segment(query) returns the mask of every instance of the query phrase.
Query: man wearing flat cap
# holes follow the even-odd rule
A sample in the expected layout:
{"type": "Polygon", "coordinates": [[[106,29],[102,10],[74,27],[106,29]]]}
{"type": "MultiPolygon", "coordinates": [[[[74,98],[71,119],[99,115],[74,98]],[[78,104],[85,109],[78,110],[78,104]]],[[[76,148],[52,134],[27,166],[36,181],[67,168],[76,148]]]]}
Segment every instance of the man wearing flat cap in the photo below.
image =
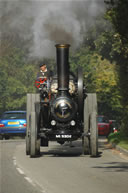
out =
{"type": "Polygon", "coordinates": [[[39,64],[40,70],[37,75],[37,79],[42,78],[48,78],[48,72],[47,67],[45,63],[42,62],[39,64]]]}
{"type": "Polygon", "coordinates": [[[38,89],[38,90],[40,93],[41,99],[43,102],[46,102],[46,104],[44,103],[43,108],[45,113],[42,114],[44,122],[45,123],[43,123],[46,128],[47,126],[47,122],[49,121],[46,121],[48,116],[48,108],[47,101],[49,100],[50,94],[50,73],[48,71],[46,63],[42,62],[39,64],[40,70],[37,75],[36,84],[35,84],[38,89]]]}
{"type": "Polygon", "coordinates": [[[44,78],[50,79],[50,77],[54,74],[49,70],[47,68],[47,64],[44,62],[40,62],[39,66],[40,68],[40,70],[37,75],[37,79],[44,78]]]}

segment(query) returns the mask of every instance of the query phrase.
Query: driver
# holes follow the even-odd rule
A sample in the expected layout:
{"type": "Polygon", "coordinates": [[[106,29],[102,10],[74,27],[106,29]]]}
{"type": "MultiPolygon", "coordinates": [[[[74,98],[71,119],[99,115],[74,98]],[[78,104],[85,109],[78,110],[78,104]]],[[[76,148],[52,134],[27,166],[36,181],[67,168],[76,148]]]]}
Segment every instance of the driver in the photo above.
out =
{"type": "Polygon", "coordinates": [[[36,82],[35,80],[35,85],[41,92],[42,90],[42,92],[47,90],[48,88],[49,90],[50,82],[50,77],[48,73],[48,71],[46,63],[41,62],[39,65],[40,69],[38,73],[37,72],[36,82]]]}
{"type": "Polygon", "coordinates": [[[49,92],[50,86],[50,73],[49,75],[46,63],[41,62],[39,65],[40,69],[40,70],[37,74],[37,78],[36,80],[38,89],[40,92],[41,101],[44,102],[43,107],[42,105],[43,111],[44,113],[42,114],[44,127],[47,127],[48,125],[48,105],[47,103],[50,99],[50,90],[49,92]],[[39,86],[38,84],[39,82],[39,86]]]}
{"type": "Polygon", "coordinates": [[[39,64],[40,70],[37,75],[37,79],[42,78],[48,78],[48,72],[46,64],[41,62],[41,63],[39,64]]]}

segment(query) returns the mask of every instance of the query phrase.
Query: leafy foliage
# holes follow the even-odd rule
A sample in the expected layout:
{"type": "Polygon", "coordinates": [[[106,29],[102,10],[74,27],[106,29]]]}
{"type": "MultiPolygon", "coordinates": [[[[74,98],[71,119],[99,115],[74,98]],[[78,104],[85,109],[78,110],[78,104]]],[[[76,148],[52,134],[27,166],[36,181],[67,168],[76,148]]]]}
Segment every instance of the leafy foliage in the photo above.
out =
{"type": "Polygon", "coordinates": [[[128,137],[126,137],[126,135],[121,131],[115,133],[111,133],[108,137],[109,142],[116,144],[123,148],[128,150],[128,137]]]}
{"type": "Polygon", "coordinates": [[[128,19],[127,15],[128,5],[128,1],[126,0],[118,0],[116,1],[107,1],[107,2],[109,5],[106,15],[106,17],[112,24],[114,28],[115,32],[113,36],[114,37],[114,41],[112,44],[111,55],[113,55],[113,59],[114,59],[117,65],[119,65],[119,82],[121,98],[121,102],[123,107],[123,111],[122,128],[128,136],[128,123],[127,119],[128,115],[128,85],[128,40],[128,19]]]}
{"type": "Polygon", "coordinates": [[[35,92],[34,84],[35,70],[36,72],[35,66],[26,62],[25,57],[26,57],[24,53],[21,49],[13,47],[12,48],[8,50],[7,54],[1,55],[0,60],[0,83],[1,81],[0,88],[0,106],[1,112],[5,110],[21,109],[25,109],[26,98],[25,96],[27,92],[35,92]]]}
{"type": "Polygon", "coordinates": [[[80,51],[77,50],[76,54],[73,54],[70,60],[72,69],[76,70],[78,66],[78,65],[83,67],[85,84],[87,88],[87,92],[96,92],[98,97],[98,106],[99,114],[105,114],[112,118],[113,119],[120,119],[122,108],[121,104],[120,103],[120,96],[118,84],[118,77],[116,65],[114,63],[110,63],[110,61],[106,59],[103,59],[101,55],[97,54],[96,52],[84,47],[79,50],[80,51]]]}

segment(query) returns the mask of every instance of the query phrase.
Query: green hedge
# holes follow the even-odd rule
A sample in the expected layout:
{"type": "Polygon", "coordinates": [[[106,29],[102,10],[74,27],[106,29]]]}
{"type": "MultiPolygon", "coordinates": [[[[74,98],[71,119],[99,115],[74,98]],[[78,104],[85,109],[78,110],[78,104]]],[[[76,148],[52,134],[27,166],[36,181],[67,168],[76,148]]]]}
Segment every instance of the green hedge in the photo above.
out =
{"type": "Polygon", "coordinates": [[[108,137],[108,141],[111,143],[114,143],[119,145],[119,146],[128,150],[128,138],[124,133],[120,131],[120,132],[115,133],[111,133],[108,137]]]}

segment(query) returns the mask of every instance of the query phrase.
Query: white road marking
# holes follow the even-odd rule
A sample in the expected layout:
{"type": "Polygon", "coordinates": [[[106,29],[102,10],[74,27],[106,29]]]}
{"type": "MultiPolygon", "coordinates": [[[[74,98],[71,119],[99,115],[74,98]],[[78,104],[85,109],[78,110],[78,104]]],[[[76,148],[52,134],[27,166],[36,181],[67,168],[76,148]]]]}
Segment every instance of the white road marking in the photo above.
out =
{"type": "Polygon", "coordinates": [[[19,168],[15,168],[17,169],[19,173],[23,175],[25,173],[19,168]]]}
{"type": "Polygon", "coordinates": [[[46,193],[46,191],[44,190],[41,191],[42,193],[46,193]]]}
{"type": "MultiPolygon", "coordinates": [[[[31,185],[35,187],[36,185],[39,186],[42,190],[41,191],[42,193],[46,193],[46,191],[43,187],[42,189],[42,186],[36,182],[34,183],[29,177],[25,176],[25,174],[23,170],[19,167],[16,167],[16,170],[22,175],[23,175],[25,180],[27,180],[31,185]]],[[[16,165],[19,166],[17,164],[16,157],[13,157],[12,160],[13,160],[13,164],[16,166],[16,165]]]]}
{"type": "Polygon", "coordinates": [[[15,159],[14,161],[13,159],[13,164],[16,165],[17,164],[15,159]]]}
{"type": "Polygon", "coordinates": [[[33,182],[29,177],[24,177],[24,179],[25,179],[34,186],[36,186],[33,182]]]}
{"type": "Polygon", "coordinates": [[[35,181],[36,185],[42,189],[41,192],[43,193],[47,193],[47,191],[45,189],[39,182],[35,181]]]}
{"type": "Polygon", "coordinates": [[[16,165],[17,164],[16,161],[16,157],[13,157],[13,164],[16,165]]]}

